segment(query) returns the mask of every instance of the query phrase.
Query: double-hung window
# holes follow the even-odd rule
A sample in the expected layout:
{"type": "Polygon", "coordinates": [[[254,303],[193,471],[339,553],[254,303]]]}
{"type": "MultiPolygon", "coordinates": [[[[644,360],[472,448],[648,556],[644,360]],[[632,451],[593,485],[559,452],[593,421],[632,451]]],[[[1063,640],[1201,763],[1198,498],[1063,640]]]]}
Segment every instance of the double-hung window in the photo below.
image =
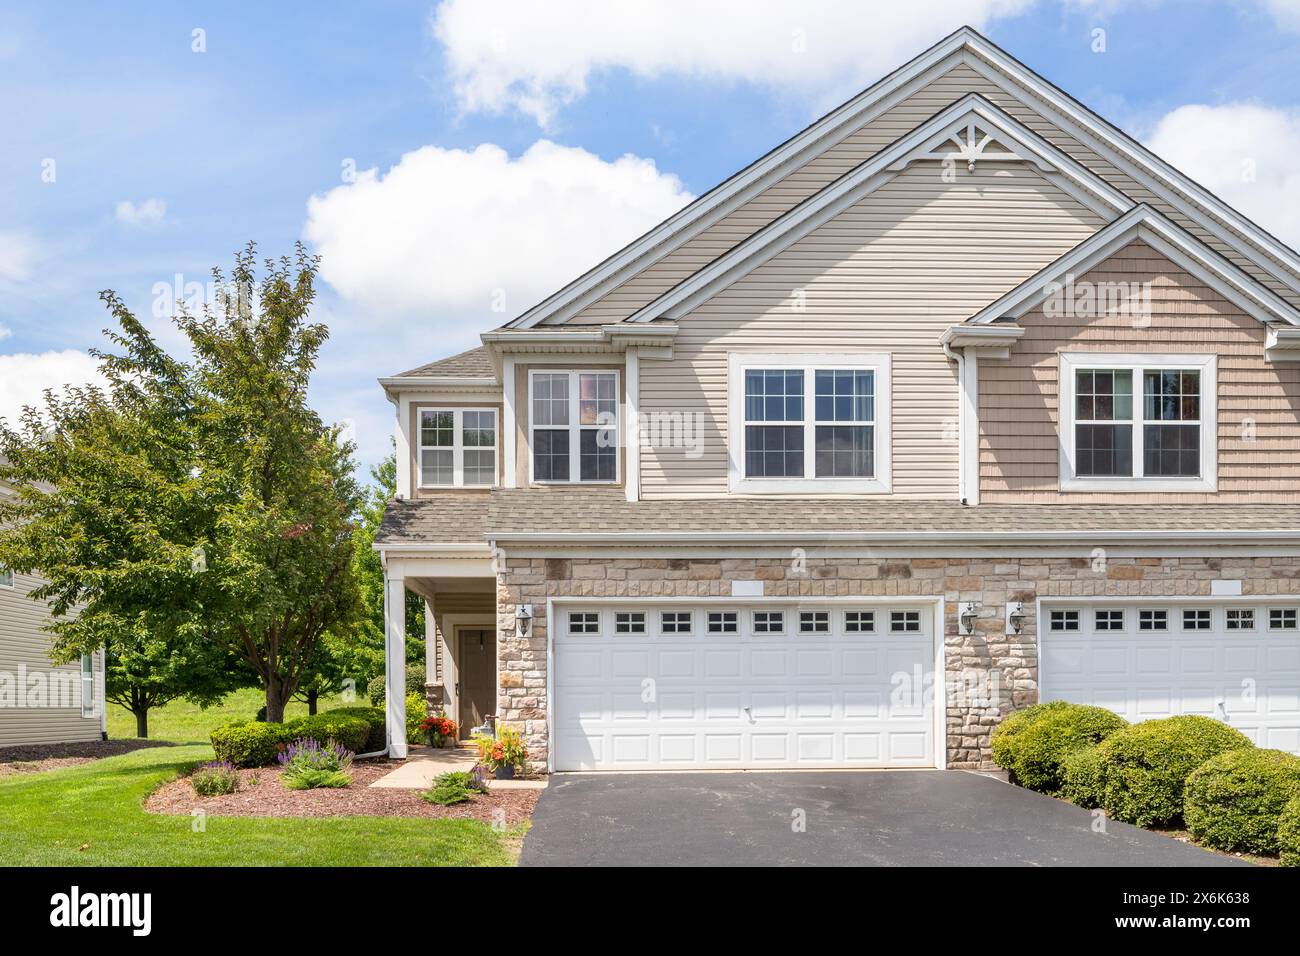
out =
{"type": "Polygon", "coordinates": [[[549,371],[535,370],[530,373],[530,444],[532,451],[532,481],[546,483],[589,482],[617,482],[619,475],[619,374],[615,371],[549,371]]]}
{"type": "Polygon", "coordinates": [[[13,571],[0,564],[0,588],[12,589],[15,588],[15,577],[13,571]]]}
{"type": "Polygon", "coordinates": [[[84,653],[81,657],[81,711],[83,717],[93,717],[95,713],[95,690],[96,678],[94,666],[94,655],[84,653]]]}
{"type": "Polygon", "coordinates": [[[1115,355],[1100,353],[1062,353],[1061,358],[1061,490],[1093,491],[1122,490],[1173,491],[1204,491],[1216,488],[1215,439],[1215,397],[1216,363],[1213,355],[1115,355]]]}
{"type": "Polygon", "coordinates": [[[730,486],[733,491],[767,493],[888,492],[890,476],[889,433],[889,359],[888,355],[842,354],[775,354],[732,353],[730,364],[730,486]]]}
{"type": "Polygon", "coordinates": [[[497,415],[495,409],[443,408],[421,408],[419,412],[420,487],[491,487],[497,482],[497,415]]]}

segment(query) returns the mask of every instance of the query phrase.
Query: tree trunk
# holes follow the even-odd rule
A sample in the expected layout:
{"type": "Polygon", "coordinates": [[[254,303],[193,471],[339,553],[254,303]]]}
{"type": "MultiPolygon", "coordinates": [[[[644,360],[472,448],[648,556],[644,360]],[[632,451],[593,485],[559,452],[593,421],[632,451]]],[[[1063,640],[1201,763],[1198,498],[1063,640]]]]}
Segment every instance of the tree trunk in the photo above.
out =
{"type": "Polygon", "coordinates": [[[137,737],[142,738],[148,738],[148,707],[140,707],[133,710],[136,719],[137,737]]]}
{"type": "Polygon", "coordinates": [[[285,707],[287,702],[288,695],[284,693],[284,685],[278,675],[272,675],[267,681],[265,689],[266,723],[283,723],[285,707]]]}
{"type": "Polygon", "coordinates": [[[317,715],[319,691],[314,689],[307,692],[307,702],[309,710],[309,715],[317,715]]]}

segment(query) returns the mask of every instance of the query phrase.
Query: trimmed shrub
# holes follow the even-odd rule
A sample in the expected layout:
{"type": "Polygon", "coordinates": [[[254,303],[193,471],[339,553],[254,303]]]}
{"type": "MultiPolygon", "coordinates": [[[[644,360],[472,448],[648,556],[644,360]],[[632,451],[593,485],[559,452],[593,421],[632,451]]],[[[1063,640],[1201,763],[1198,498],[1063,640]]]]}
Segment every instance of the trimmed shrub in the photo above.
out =
{"type": "Polygon", "coordinates": [[[217,760],[229,762],[236,767],[252,767],[269,765],[275,761],[282,744],[286,742],[284,725],[261,723],[249,721],[224,725],[212,731],[210,738],[217,760]]]}
{"type": "Polygon", "coordinates": [[[1070,706],[1067,702],[1058,700],[1050,702],[1036,704],[1012,713],[1003,719],[993,731],[991,737],[991,749],[994,762],[1015,777],[1016,738],[1038,720],[1055,710],[1070,706]]]}
{"type": "Polygon", "coordinates": [[[329,715],[355,717],[365,720],[369,728],[369,732],[363,749],[356,751],[360,753],[370,753],[379,751],[384,749],[386,740],[386,720],[384,707],[349,706],[328,711],[329,715]]]}
{"type": "Polygon", "coordinates": [[[364,717],[340,713],[334,710],[294,719],[283,724],[283,739],[287,741],[294,738],[313,738],[319,741],[334,740],[353,753],[364,752],[371,733],[371,722],[364,717]]]}
{"type": "Polygon", "coordinates": [[[426,735],[421,726],[427,715],[427,702],[424,692],[418,693],[408,693],[406,697],[406,734],[408,743],[421,744],[426,742],[426,735]]]}
{"type": "Polygon", "coordinates": [[[1253,744],[1244,734],[1215,719],[1196,715],[1185,715],[1139,723],[1116,731],[1099,745],[1101,804],[1110,818],[1145,827],[1177,823],[1182,817],[1185,781],[1192,771],[1210,758],[1227,751],[1252,748],[1253,744]]]}
{"type": "MultiPolygon", "coordinates": [[[[405,673],[406,692],[424,694],[426,682],[426,674],[424,664],[408,664],[405,673]]],[[[367,694],[373,706],[383,706],[385,699],[385,677],[381,675],[369,681],[367,685],[367,694]]]]}
{"type": "Polygon", "coordinates": [[[1100,766],[1100,752],[1097,746],[1086,746],[1077,749],[1067,754],[1061,761],[1061,783],[1060,796],[1085,809],[1093,809],[1101,806],[1100,766]]]}
{"type": "Polygon", "coordinates": [[[1056,792],[1063,783],[1061,763],[1073,751],[1098,744],[1113,733],[1129,725],[1126,720],[1107,709],[1088,705],[1069,704],[1047,710],[1012,739],[1012,765],[1017,782],[1028,788],[1044,792],[1056,792]]]}
{"type": "Polygon", "coordinates": [[[1283,809],[1279,817],[1279,824],[1276,837],[1280,853],[1280,861],[1283,866],[1300,867],[1300,795],[1291,799],[1283,809]]]}
{"type": "Polygon", "coordinates": [[[235,792],[239,785],[239,778],[235,768],[231,763],[224,761],[214,761],[200,766],[191,776],[190,781],[195,794],[199,796],[216,796],[235,792]]]}
{"type": "Polygon", "coordinates": [[[1300,795],[1300,757],[1277,750],[1252,748],[1226,752],[1211,758],[1194,770],[1186,780],[1184,818],[1192,836],[1208,847],[1220,850],[1264,854],[1277,853],[1279,823],[1282,812],[1290,800],[1300,795]]]}

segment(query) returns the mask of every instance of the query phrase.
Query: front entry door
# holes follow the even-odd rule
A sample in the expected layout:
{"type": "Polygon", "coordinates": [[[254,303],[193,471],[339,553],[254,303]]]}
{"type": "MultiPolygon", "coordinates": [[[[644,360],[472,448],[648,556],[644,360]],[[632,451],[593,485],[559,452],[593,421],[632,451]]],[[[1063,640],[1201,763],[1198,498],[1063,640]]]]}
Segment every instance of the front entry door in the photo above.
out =
{"type": "Polygon", "coordinates": [[[487,715],[495,712],[496,633],[491,629],[463,628],[458,630],[459,638],[459,720],[461,738],[467,738],[471,729],[484,723],[487,715]]]}

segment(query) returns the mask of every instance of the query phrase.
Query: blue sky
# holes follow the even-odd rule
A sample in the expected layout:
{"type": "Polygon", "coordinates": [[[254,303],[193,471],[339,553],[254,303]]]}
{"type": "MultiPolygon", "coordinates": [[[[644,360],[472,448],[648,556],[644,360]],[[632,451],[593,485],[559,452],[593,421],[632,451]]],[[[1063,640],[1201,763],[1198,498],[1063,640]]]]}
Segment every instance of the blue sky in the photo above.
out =
{"type": "Polygon", "coordinates": [[[1235,3],[990,0],[911,1],[902,8],[825,0],[752,4],[746,17],[729,16],[726,0],[590,3],[579,0],[448,0],[444,4],[395,1],[359,4],[0,4],[0,107],[6,133],[0,171],[0,417],[48,386],[90,375],[85,349],[98,344],[106,319],[96,293],[111,286],[173,344],[160,284],[201,281],[249,239],[276,256],[304,236],[325,258],[319,312],[332,328],[313,398],[328,419],[353,422],[363,464],[386,449],[392,414],[374,379],[476,345],[478,333],[502,322],[962,23],[970,22],[1033,68],[1155,148],[1293,245],[1300,243],[1300,0],[1241,0],[1235,3]],[[1105,30],[1105,52],[1093,50],[1095,29],[1105,30]]]}

